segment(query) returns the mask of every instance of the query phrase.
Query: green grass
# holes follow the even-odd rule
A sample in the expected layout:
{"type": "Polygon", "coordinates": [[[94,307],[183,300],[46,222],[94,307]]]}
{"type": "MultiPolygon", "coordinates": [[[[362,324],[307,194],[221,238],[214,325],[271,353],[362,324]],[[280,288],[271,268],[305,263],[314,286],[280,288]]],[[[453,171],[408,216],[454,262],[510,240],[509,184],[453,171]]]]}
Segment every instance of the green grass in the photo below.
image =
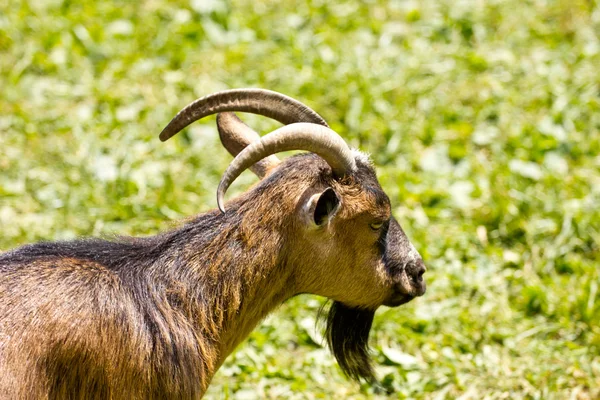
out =
{"type": "MultiPolygon", "coordinates": [[[[462,399],[583,399],[600,397],[600,6],[596,0],[484,1],[327,1],[291,2],[231,0],[81,2],[38,0],[30,3],[0,0],[0,250],[29,242],[108,234],[148,235],[167,229],[182,218],[214,208],[217,182],[231,158],[220,145],[213,118],[197,124],[170,142],[160,143],[158,133],[178,110],[195,98],[225,88],[262,87],[286,93],[312,106],[352,145],[372,154],[395,214],[429,265],[427,295],[399,309],[380,309],[371,338],[379,377],[392,398],[462,399]]],[[[217,373],[209,392],[209,398],[385,398],[384,391],[346,381],[313,328],[322,299],[303,295],[288,302],[263,323],[217,373]]],[[[257,117],[245,118],[262,133],[278,125],[257,117]]],[[[233,188],[240,192],[256,179],[247,172],[233,188]]]]}

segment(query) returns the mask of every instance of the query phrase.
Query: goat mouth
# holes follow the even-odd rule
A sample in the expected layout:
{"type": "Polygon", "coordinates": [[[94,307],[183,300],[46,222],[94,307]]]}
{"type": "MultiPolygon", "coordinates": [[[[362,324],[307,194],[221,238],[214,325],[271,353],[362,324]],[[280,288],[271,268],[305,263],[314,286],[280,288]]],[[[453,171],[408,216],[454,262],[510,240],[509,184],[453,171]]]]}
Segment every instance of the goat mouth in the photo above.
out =
{"type": "Polygon", "coordinates": [[[397,307],[399,306],[407,303],[414,299],[415,296],[410,295],[406,294],[396,293],[393,295],[387,300],[382,304],[389,307],[397,307]]]}

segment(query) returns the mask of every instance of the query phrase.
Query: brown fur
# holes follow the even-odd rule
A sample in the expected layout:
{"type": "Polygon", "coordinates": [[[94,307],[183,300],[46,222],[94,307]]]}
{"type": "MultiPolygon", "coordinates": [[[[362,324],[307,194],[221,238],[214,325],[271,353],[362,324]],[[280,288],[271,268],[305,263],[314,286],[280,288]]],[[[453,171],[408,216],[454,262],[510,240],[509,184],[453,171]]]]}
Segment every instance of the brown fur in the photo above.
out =
{"type": "Polygon", "coordinates": [[[288,159],[275,168],[252,189],[227,204],[227,214],[214,211],[199,216],[176,230],[148,238],[122,238],[115,241],[92,239],[79,241],[30,245],[0,255],[0,398],[54,399],[58,398],[155,399],[201,397],[215,372],[234,349],[270,311],[287,299],[301,293],[312,293],[328,297],[343,305],[331,320],[334,324],[349,324],[331,329],[330,344],[345,373],[356,379],[373,377],[370,367],[357,367],[355,360],[367,360],[367,339],[373,312],[382,304],[398,305],[399,290],[404,301],[421,294],[399,285],[406,276],[407,265],[418,261],[407,247],[409,243],[403,233],[394,239],[398,254],[389,257],[387,228],[378,233],[369,227],[370,222],[380,220],[392,224],[389,201],[381,190],[371,166],[360,162],[358,172],[340,182],[333,179],[329,166],[316,155],[306,154],[288,159]],[[339,209],[323,228],[307,225],[302,206],[312,196],[329,187],[333,188],[341,201],[339,209]],[[367,311],[360,334],[348,336],[361,342],[344,352],[339,331],[355,329],[351,323],[352,309],[367,311]]]}

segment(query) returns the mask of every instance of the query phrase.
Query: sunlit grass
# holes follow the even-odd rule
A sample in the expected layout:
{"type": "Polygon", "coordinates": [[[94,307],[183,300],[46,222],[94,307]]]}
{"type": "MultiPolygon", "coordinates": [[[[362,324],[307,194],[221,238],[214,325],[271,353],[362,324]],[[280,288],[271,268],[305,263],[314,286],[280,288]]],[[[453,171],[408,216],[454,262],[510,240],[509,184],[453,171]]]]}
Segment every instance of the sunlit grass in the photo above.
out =
{"type": "MultiPolygon", "coordinates": [[[[428,263],[427,295],[399,309],[379,310],[371,338],[382,388],[360,387],[342,377],[331,355],[323,348],[313,327],[322,300],[305,296],[291,300],[261,325],[219,371],[210,390],[210,397],[324,398],[405,397],[430,398],[597,398],[600,394],[600,271],[600,9],[597,1],[505,1],[339,2],[211,1],[79,2],[38,0],[34,2],[0,1],[0,249],[4,250],[29,242],[92,235],[127,234],[146,235],[170,228],[174,221],[215,207],[216,183],[231,158],[220,146],[213,120],[207,119],[171,141],[161,144],[157,134],[176,112],[193,99],[223,88],[264,87],[291,95],[315,108],[350,144],[371,153],[397,217],[428,263]]],[[[247,117],[252,126],[264,133],[278,125],[257,117],[247,117]]],[[[242,191],[255,179],[246,173],[233,190],[242,191]]]]}

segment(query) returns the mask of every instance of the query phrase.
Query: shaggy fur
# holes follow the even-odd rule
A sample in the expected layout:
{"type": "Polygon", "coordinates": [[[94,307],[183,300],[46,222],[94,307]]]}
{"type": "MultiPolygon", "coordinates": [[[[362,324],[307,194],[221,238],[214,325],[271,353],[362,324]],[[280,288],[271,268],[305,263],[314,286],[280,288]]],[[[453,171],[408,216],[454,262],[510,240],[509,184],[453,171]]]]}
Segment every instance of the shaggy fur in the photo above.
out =
{"type": "Polygon", "coordinates": [[[339,302],[334,302],[331,306],[327,318],[326,333],[326,337],[329,347],[336,358],[341,369],[347,376],[355,380],[359,380],[363,379],[372,383],[375,381],[375,377],[369,352],[368,341],[369,334],[374,317],[374,310],[364,309],[350,308],[339,302]]]}
{"type": "Polygon", "coordinates": [[[400,229],[391,240],[388,228],[375,233],[368,225],[373,220],[390,221],[390,202],[379,186],[373,168],[357,158],[358,171],[340,182],[333,179],[329,166],[316,155],[304,154],[285,160],[249,191],[227,204],[227,213],[212,211],[201,215],[177,229],[149,238],[92,239],[28,245],[0,255],[0,398],[52,399],[57,398],[189,399],[201,397],[221,363],[268,313],[288,298],[303,293],[313,293],[334,299],[327,327],[328,342],[343,371],[353,378],[373,379],[367,349],[368,334],[375,309],[382,304],[398,305],[425,291],[423,282],[407,282],[410,244],[400,229]],[[304,203],[327,188],[332,188],[340,199],[340,207],[323,226],[307,226],[304,203]]]}

